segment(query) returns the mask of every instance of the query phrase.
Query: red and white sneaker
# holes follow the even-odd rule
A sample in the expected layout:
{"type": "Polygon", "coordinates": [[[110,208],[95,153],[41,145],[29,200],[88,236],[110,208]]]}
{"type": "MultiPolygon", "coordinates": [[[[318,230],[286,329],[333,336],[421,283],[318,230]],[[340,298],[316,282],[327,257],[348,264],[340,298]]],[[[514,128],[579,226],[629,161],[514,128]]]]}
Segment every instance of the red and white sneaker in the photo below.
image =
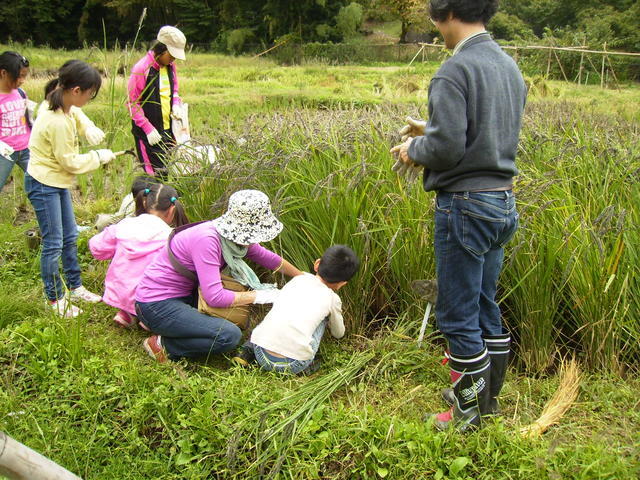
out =
{"type": "Polygon", "coordinates": [[[78,307],[74,305],[65,297],[64,297],[56,301],[46,301],[47,307],[55,312],[59,316],[63,318],[74,318],[81,314],[82,310],[78,307]]]}
{"type": "Polygon", "coordinates": [[[102,299],[100,296],[89,291],[83,286],[78,287],[78,288],[71,290],[69,296],[72,301],[82,301],[90,303],[99,303],[102,299]]]}
{"type": "Polygon", "coordinates": [[[123,310],[119,310],[113,318],[114,322],[120,327],[125,328],[131,328],[136,326],[137,322],[137,318],[131,315],[127,312],[123,310]]]}
{"type": "Polygon", "coordinates": [[[143,347],[147,353],[159,363],[165,363],[168,359],[166,351],[162,345],[161,340],[161,336],[157,335],[152,335],[154,336],[149,337],[143,341],[143,347]]]}

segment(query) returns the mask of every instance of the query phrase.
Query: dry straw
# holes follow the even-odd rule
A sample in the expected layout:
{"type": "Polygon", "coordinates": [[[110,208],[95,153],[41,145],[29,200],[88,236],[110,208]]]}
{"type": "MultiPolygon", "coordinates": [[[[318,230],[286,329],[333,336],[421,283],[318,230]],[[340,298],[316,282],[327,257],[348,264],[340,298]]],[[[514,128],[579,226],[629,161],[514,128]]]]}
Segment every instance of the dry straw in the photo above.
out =
{"type": "Polygon", "coordinates": [[[531,424],[524,427],[519,432],[527,438],[537,438],[551,426],[557,424],[576,399],[580,388],[581,376],[580,370],[575,359],[571,359],[571,361],[567,363],[563,360],[560,371],[560,383],[558,388],[550,400],[545,407],[540,417],[531,424]]]}

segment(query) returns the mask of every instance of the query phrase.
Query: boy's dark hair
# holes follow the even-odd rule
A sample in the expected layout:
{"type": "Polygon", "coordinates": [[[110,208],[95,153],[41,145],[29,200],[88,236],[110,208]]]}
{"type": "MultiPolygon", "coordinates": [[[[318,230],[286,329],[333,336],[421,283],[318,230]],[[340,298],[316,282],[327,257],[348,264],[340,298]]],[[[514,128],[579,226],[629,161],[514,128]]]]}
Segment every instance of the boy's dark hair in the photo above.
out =
{"type": "Polygon", "coordinates": [[[358,270],[360,264],[360,260],[352,249],[344,245],[333,245],[326,250],[322,255],[317,273],[323,280],[329,283],[336,283],[350,280],[358,270]]]}
{"type": "Polygon", "coordinates": [[[102,80],[100,74],[95,68],[80,60],[70,60],[65,62],[58,72],[58,78],[51,80],[45,87],[45,97],[49,103],[50,110],[54,111],[62,107],[62,97],[64,90],[66,90],[78,87],[83,91],[93,89],[93,94],[92,99],[96,97],[100,89],[102,80]]]}
{"type": "Polygon", "coordinates": [[[431,18],[435,21],[446,21],[450,13],[457,19],[464,23],[475,23],[482,22],[485,26],[495,14],[498,8],[498,0],[430,0],[429,5],[429,13],[431,18]]]}
{"type": "Polygon", "coordinates": [[[133,182],[131,188],[131,192],[134,198],[137,197],[138,193],[143,190],[150,187],[152,185],[161,183],[157,178],[145,175],[141,175],[136,177],[133,182]]]}
{"type": "Polygon", "coordinates": [[[13,51],[4,51],[0,56],[0,70],[6,70],[9,75],[15,83],[19,78],[21,69],[29,67],[29,61],[23,56],[17,52],[13,51]]]}
{"type": "Polygon", "coordinates": [[[159,183],[151,185],[144,189],[138,192],[135,198],[136,204],[136,208],[135,215],[138,216],[144,213],[148,213],[152,210],[163,212],[167,211],[172,205],[175,206],[175,213],[171,225],[174,227],[179,227],[188,223],[189,221],[183,206],[178,199],[178,193],[173,187],[159,183]]]}
{"type": "Polygon", "coordinates": [[[168,49],[166,45],[161,42],[157,42],[153,45],[152,50],[154,53],[154,57],[157,57],[165,53],[168,49]]]}

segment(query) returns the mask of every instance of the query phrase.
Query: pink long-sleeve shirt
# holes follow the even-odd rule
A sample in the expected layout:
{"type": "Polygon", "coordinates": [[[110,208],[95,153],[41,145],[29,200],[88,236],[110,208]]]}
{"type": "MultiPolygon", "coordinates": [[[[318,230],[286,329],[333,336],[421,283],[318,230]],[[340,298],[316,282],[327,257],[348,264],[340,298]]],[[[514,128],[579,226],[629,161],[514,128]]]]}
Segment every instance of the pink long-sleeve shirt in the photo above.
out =
{"type": "MultiPolygon", "coordinates": [[[[220,271],[227,265],[222,256],[220,237],[212,222],[205,222],[180,232],[173,237],[171,247],[174,254],[181,264],[189,270],[196,272],[204,299],[210,306],[223,308],[231,306],[235,298],[235,292],[223,288],[220,271]]],[[[146,269],[136,291],[136,300],[145,303],[189,296],[193,291],[195,283],[175,271],[170,262],[166,249],[162,249],[146,269]]],[[[253,244],[248,247],[247,259],[270,270],[275,270],[283,262],[281,257],[258,244],[253,244]]]]}
{"type": "Polygon", "coordinates": [[[102,300],[107,304],[135,315],[135,292],[146,268],[160,251],[166,248],[167,241],[172,229],[165,221],[155,215],[143,214],[136,217],[127,217],[116,224],[107,227],[100,233],[92,237],[89,242],[89,248],[94,257],[99,260],[111,260],[105,279],[105,292],[102,300]]]}
{"type": "Polygon", "coordinates": [[[27,104],[27,99],[22,97],[16,88],[7,94],[0,93],[0,140],[12,147],[16,151],[27,149],[31,130],[27,123],[25,115],[27,104]]]}
{"type": "MultiPolygon", "coordinates": [[[[128,92],[128,106],[131,117],[136,125],[142,129],[145,134],[149,134],[155,128],[147,118],[144,113],[141,103],[141,98],[144,96],[149,70],[152,67],[159,71],[161,67],[155,59],[154,53],[151,49],[144,57],[135,64],[130,75],[127,86],[128,92]]],[[[181,104],[181,100],[178,94],[178,77],[175,62],[168,65],[168,68],[172,69],[174,89],[172,101],[172,105],[177,105],[181,104]]]]}

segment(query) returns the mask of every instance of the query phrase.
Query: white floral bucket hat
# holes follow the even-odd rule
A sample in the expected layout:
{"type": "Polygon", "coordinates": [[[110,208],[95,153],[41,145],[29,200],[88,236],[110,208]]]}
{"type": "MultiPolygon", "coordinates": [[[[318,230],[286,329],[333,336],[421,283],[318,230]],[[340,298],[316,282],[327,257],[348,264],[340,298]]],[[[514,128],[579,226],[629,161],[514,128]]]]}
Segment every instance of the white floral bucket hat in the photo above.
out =
{"type": "Polygon", "coordinates": [[[242,190],[234,193],[230,196],[226,213],[212,221],[219,234],[237,244],[244,245],[270,241],[276,237],[283,229],[283,225],[272,213],[269,199],[266,194],[258,190],[242,190]]]}

